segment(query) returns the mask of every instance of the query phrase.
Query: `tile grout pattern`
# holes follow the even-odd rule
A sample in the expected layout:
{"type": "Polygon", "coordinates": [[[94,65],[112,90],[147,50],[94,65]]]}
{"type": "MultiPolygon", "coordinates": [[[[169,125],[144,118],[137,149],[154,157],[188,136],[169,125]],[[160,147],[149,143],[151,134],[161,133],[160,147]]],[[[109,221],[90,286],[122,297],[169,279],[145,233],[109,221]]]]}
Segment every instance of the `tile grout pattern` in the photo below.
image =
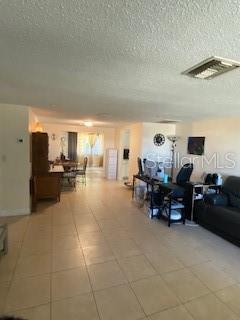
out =
{"type": "Polygon", "coordinates": [[[12,314],[35,320],[78,319],[95,320],[125,319],[130,320],[153,319],[225,319],[240,319],[240,276],[238,270],[240,259],[239,248],[200,227],[193,228],[181,225],[174,225],[169,229],[164,221],[150,220],[131,200],[131,193],[117,182],[107,181],[98,177],[90,176],[86,187],[80,185],[76,192],[63,193],[61,203],[41,202],[37,213],[29,216],[0,219],[9,224],[9,254],[0,260],[0,313],[12,314]]]}

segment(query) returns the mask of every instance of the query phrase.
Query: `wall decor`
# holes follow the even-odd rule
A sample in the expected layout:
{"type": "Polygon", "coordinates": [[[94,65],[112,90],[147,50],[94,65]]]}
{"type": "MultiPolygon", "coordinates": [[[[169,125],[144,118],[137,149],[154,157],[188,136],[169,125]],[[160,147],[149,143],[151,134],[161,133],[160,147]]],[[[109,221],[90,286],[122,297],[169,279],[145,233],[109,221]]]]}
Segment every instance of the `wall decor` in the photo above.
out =
{"type": "Polygon", "coordinates": [[[155,134],[155,135],[153,139],[154,145],[159,146],[163,145],[165,142],[165,136],[163,134],[159,133],[155,134]]]}
{"type": "Polygon", "coordinates": [[[189,154],[198,155],[203,155],[204,153],[205,137],[188,137],[188,152],[189,154]]]}

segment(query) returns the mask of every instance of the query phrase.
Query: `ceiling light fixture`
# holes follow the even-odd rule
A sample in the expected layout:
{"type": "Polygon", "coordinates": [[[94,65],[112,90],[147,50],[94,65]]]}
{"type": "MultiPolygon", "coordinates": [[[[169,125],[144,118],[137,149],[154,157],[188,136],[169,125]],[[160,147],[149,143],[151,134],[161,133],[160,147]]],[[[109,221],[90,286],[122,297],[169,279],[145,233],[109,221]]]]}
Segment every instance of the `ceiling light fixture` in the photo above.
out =
{"type": "Polygon", "coordinates": [[[43,127],[41,123],[39,122],[38,121],[35,125],[34,131],[37,132],[43,132],[43,127]]]}
{"type": "Polygon", "coordinates": [[[85,121],[84,124],[86,127],[92,127],[93,125],[94,124],[90,121],[85,121]]]}
{"type": "Polygon", "coordinates": [[[213,56],[209,58],[186,70],[186,71],[182,72],[182,74],[195,78],[200,79],[204,79],[209,80],[213,78],[222,74],[240,67],[240,62],[215,56],[213,56]]]}

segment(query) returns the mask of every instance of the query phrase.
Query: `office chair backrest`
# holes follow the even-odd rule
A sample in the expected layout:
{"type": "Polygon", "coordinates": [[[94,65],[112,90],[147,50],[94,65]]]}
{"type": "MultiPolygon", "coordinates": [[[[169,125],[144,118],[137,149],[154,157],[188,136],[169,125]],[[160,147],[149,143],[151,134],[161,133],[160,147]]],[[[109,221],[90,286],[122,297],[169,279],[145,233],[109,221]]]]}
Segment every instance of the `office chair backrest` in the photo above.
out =
{"type": "Polygon", "coordinates": [[[184,165],[183,165],[178,174],[176,178],[176,183],[180,185],[185,183],[189,181],[192,173],[193,171],[193,165],[192,163],[188,163],[184,165]]]}

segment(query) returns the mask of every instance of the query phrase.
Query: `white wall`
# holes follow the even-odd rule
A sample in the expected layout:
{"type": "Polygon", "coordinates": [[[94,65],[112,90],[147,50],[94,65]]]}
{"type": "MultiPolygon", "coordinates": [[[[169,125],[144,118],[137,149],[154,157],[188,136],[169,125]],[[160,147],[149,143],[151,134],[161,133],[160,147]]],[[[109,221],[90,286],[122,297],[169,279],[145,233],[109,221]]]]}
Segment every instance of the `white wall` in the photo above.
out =
{"type": "Polygon", "coordinates": [[[117,149],[118,147],[118,179],[121,180],[127,177],[129,177],[129,159],[123,159],[123,150],[126,148],[130,149],[130,127],[124,127],[117,130],[116,131],[116,140],[115,145],[117,149]]]}
{"type": "Polygon", "coordinates": [[[167,124],[147,123],[143,123],[142,142],[142,158],[147,158],[160,162],[169,161],[171,158],[171,144],[169,140],[167,138],[168,135],[174,135],[176,126],[173,124],[167,124]],[[162,146],[158,146],[154,145],[153,139],[155,135],[155,134],[160,133],[165,136],[165,142],[162,146]]]}
{"type": "MultiPolygon", "coordinates": [[[[155,161],[169,161],[171,158],[171,145],[167,138],[168,135],[174,135],[175,133],[176,126],[172,124],[145,123],[144,123],[137,123],[118,129],[118,136],[117,134],[118,141],[117,145],[121,153],[122,149],[121,146],[121,140],[123,132],[129,132],[129,147],[130,151],[128,167],[129,179],[130,180],[132,179],[132,175],[138,173],[137,157],[141,157],[142,159],[147,158],[151,159],[155,161]],[[153,140],[155,133],[161,133],[165,136],[166,140],[163,146],[155,146],[153,140]]],[[[119,164],[121,166],[118,170],[118,176],[121,180],[123,171],[121,162],[119,158],[119,164]]],[[[123,157],[120,153],[119,157],[123,157]]]]}
{"type": "Polygon", "coordinates": [[[29,112],[28,107],[21,106],[0,104],[0,164],[0,215],[9,215],[30,214],[30,208],[29,181],[30,177],[30,153],[29,130],[28,132],[29,124],[29,112]],[[17,140],[22,139],[22,143],[17,140]]]}
{"type": "MultiPolygon", "coordinates": [[[[96,133],[103,134],[104,138],[104,155],[107,148],[114,148],[115,146],[115,128],[98,127],[94,127],[88,128],[84,126],[76,126],[61,124],[42,123],[44,131],[48,133],[49,137],[49,159],[51,160],[55,160],[57,156],[59,157],[61,151],[60,138],[65,135],[66,135],[66,132],[75,132],[96,133]],[[51,138],[52,133],[56,135],[56,139],[54,142],[51,138]]],[[[67,144],[68,140],[66,136],[65,143],[64,151],[66,156],[68,152],[68,148],[67,144]]]]}
{"type": "Polygon", "coordinates": [[[38,122],[38,118],[33,111],[32,108],[29,108],[29,131],[30,133],[35,131],[35,127],[37,122],[38,122]]]}
{"type": "Polygon", "coordinates": [[[188,158],[194,160],[194,170],[192,180],[199,180],[204,172],[211,173],[220,173],[224,175],[235,175],[240,176],[240,118],[225,118],[223,119],[207,120],[188,123],[181,123],[176,126],[176,132],[181,138],[178,143],[176,150],[179,152],[180,158],[187,157],[182,160],[186,163],[188,158]],[[205,151],[204,156],[192,156],[187,154],[187,138],[190,136],[205,136],[205,151]],[[235,164],[231,169],[232,163],[226,158],[228,157],[234,160],[235,164]],[[210,161],[212,157],[213,161],[210,161]]]}
{"type": "Polygon", "coordinates": [[[142,151],[142,133],[143,127],[142,123],[135,123],[137,124],[132,124],[130,127],[130,138],[129,145],[130,149],[129,158],[129,180],[131,180],[133,175],[134,173],[135,175],[138,171],[137,161],[137,157],[141,157],[142,151]]]}

